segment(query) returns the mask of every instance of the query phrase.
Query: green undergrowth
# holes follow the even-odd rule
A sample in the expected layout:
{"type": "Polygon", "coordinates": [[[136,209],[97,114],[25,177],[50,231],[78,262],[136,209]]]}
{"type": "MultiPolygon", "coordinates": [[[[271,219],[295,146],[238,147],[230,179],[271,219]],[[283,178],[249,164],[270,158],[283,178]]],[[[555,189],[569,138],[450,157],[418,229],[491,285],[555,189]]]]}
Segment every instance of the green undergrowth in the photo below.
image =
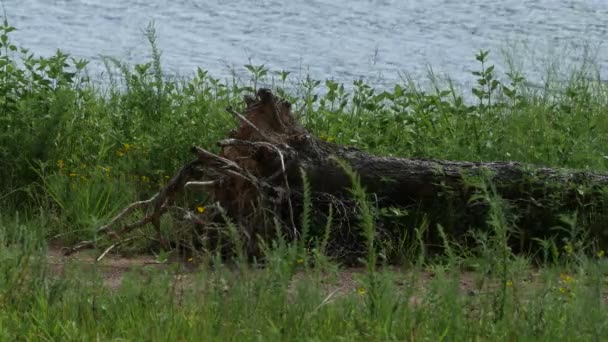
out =
{"type": "Polygon", "coordinates": [[[512,254],[506,245],[508,231],[501,207],[490,191],[486,195],[493,203],[488,218],[493,233],[479,245],[479,251],[472,257],[444,235],[444,256],[429,260],[423,242],[416,248],[409,265],[395,268],[380,264],[374,242],[374,227],[369,218],[370,212],[356,175],[345,166],[353,181],[353,193],[362,217],[360,230],[368,242],[364,269],[343,269],[325,256],[320,245],[313,251],[302,250],[301,245],[288,243],[281,235],[264,247],[263,262],[242,260],[226,262],[219,256],[207,255],[181,262],[167,262],[165,256],[156,256],[162,266],[139,264],[120,276],[121,270],[104,263],[83,263],[76,260],[47,259],[44,227],[48,225],[44,212],[28,218],[0,216],[0,307],[0,335],[3,340],[177,340],[198,341],[202,340],[399,340],[601,340],[608,332],[607,298],[608,262],[602,250],[592,256],[577,247],[553,252],[561,254],[560,262],[536,267],[531,259],[512,254]],[[121,280],[113,285],[106,280],[115,279],[118,272],[121,280]]]}
{"type": "MultiPolygon", "coordinates": [[[[472,73],[478,79],[472,90],[460,89],[451,84],[432,78],[431,87],[422,88],[409,80],[382,91],[360,81],[348,86],[330,80],[294,79],[286,72],[273,72],[261,65],[245,65],[251,76],[250,80],[219,80],[200,68],[190,77],[179,80],[164,76],[154,26],[145,31],[151,47],[150,61],[131,66],[109,57],[105,59],[107,71],[101,79],[91,80],[87,70],[87,61],[76,59],[61,51],[50,57],[40,57],[11,41],[12,27],[5,22],[0,29],[0,145],[0,199],[5,210],[36,211],[42,209],[51,216],[54,224],[49,227],[49,236],[61,236],[68,242],[91,238],[96,224],[106,220],[125,204],[154,194],[190,157],[189,146],[198,145],[216,151],[216,144],[237,124],[225,110],[227,106],[242,108],[242,97],[265,85],[292,102],[301,122],[316,135],[329,141],[357,147],[377,155],[476,161],[507,160],[557,167],[604,171],[608,168],[608,118],[605,114],[608,104],[607,88],[590,62],[584,61],[570,72],[568,80],[558,82],[556,74],[548,73],[544,87],[532,87],[517,69],[498,75],[486,50],[476,54],[480,69],[472,73]]],[[[206,204],[206,197],[200,196],[190,201],[191,211],[206,204]]]]}
{"type": "MultiPolygon", "coordinates": [[[[129,203],[152,196],[190,157],[189,147],[196,144],[211,149],[237,124],[224,108],[242,108],[242,97],[264,86],[292,102],[301,122],[313,133],[325,140],[356,147],[378,155],[477,161],[508,160],[554,167],[602,171],[608,170],[608,89],[590,63],[583,62],[564,82],[549,74],[543,87],[532,87],[517,69],[498,75],[486,50],[478,53],[477,81],[472,89],[460,89],[449,82],[432,81],[425,89],[407,80],[389,89],[376,89],[360,80],[349,86],[329,80],[293,79],[288,72],[273,72],[262,65],[246,65],[252,79],[218,80],[201,68],[184,80],[165,77],[152,25],[145,31],[151,47],[151,61],[131,66],[107,57],[104,78],[91,81],[85,62],[60,51],[49,57],[40,57],[10,40],[13,29],[6,21],[0,29],[0,314],[0,340],[206,340],[600,340],[608,334],[605,253],[588,237],[591,229],[602,235],[603,227],[592,227],[589,217],[575,211],[555,213],[558,224],[550,229],[563,232],[561,240],[537,239],[538,251],[531,255],[514,253],[508,241],[517,231],[509,204],[499,197],[488,177],[469,180],[476,190],[470,200],[480,202],[488,211],[482,219],[490,229],[469,231],[467,247],[452,238],[443,225],[431,225],[432,218],[399,208],[377,208],[348,166],[339,161],[352,179],[352,208],[359,219],[353,229],[363,243],[360,264],[365,265],[348,285],[341,280],[347,271],[326,255],[339,209],[330,207],[321,225],[312,216],[310,185],[305,186],[301,236],[289,243],[277,221],[277,238],[262,245],[262,255],[253,261],[247,254],[235,226],[228,224],[228,239],[233,241],[235,260],[225,260],[212,253],[189,256],[199,271],[187,273],[181,263],[160,269],[136,268],[116,289],[104,285],[102,263],[87,267],[69,261],[62,273],[47,263],[47,245],[99,238],[94,231],[129,203]],[[384,240],[375,224],[378,215],[409,223],[403,240],[384,240]],[[424,243],[430,229],[439,233],[436,247],[424,243]],[[383,267],[396,260],[401,269],[383,267]]],[[[204,212],[207,198],[203,195],[189,195],[190,211],[204,212]]],[[[180,235],[182,230],[170,218],[162,222],[163,233],[180,235]]],[[[153,249],[162,264],[175,251],[153,249]]],[[[123,253],[151,249],[128,245],[120,247],[123,253]]],[[[154,235],[145,229],[136,234],[154,235]]]]}

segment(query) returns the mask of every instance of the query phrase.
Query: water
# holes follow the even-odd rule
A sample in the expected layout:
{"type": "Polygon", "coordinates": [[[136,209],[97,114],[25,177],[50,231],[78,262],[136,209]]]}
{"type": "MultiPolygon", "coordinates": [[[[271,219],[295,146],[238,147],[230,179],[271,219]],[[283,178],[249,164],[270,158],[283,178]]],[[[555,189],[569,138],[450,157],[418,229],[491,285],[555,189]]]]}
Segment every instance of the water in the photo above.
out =
{"type": "Polygon", "coordinates": [[[234,67],[240,75],[244,73],[243,65],[250,60],[254,64],[264,64],[274,71],[287,70],[299,77],[309,74],[316,79],[333,79],[348,83],[356,79],[363,79],[378,86],[391,85],[406,74],[416,81],[426,79],[429,64],[438,75],[447,74],[458,84],[467,85],[472,81],[471,71],[479,68],[473,56],[480,49],[490,49],[493,62],[505,67],[500,51],[504,48],[516,54],[519,68],[539,79],[544,73],[547,58],[557,58],[566,65],[580,63],[583,58],[591,58],[600,68],[601,78],[608,72],[608,49],[605,43],[608,27],[608,0],[424,0],[318,0],[296,1],[260,0],[26,0],[1,0],[11,24],[19,29],[12,37],[19,45],[28,47],[38,54],[49,55],[59,48],[76,56],[91,60],[91,70],[103,71],[100,55],[108,55],[132,64],[147,60],[150,52],[142,32],[150,21],[154,19],[166,74],[190,75],[198,66],[208,70],[214,77],[227,78],[234,67]],[[592,47],[590,56],[584,46],[592,47]]]}

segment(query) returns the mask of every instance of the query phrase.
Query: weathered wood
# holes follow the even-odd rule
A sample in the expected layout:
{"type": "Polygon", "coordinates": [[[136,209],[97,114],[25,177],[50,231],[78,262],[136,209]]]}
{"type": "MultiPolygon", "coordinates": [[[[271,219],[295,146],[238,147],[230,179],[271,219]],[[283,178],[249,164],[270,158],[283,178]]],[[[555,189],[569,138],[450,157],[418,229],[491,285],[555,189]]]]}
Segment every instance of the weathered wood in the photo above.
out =
{"type": "MultiPolygon", "coordinates": [[[[109,229],[135,207],[148,206],[145,218],[124,226],[120,233],[151,222],[158,228],[161,216],[169,211],[179,193],[194,184],[210,193],[210,207],[218,209],[197,213],[180,207],[178,211],[212,240],[221,238],[216,225],[229,220],[240,228],[249,252],[257,253],[259,239],[273,239],[278,224],[285,234],[292,239],[299,238],[303,196],[302,170],[310,182],[313,202],[312,235],[321,236],[320,227],[326,225],[325,218],[330,204],[334,210],[330,247],[334,254],[355,256],[363,252],[362,238],[356,228],[357,210],[350,197],[351,180],[335,160],[340,158],[352,167],[376,208],[396,208],[399,213],[409,213],[398,217],[378,215],[377,230],[380,239],[399,241],[413,234],[423,220],[430,223],[424,237],[429,245],[442,243],[436,228],[439,224],[449,237],[465,243],[471,228],[492,232],[492,226],[487,224],[489,206],[487,193],[504,207],[513,247],[525,251],[535,248],[536,239],[571,238],[571,232],[551,229],[561,224],[562,215],[577,215],[577,224],[585,227],[585,233],[601,248],[608,248],[608,175],[594,172],[548,168],[511,162],[472,162],[382,157],[322,140],[314,136],[300,125],[291,111],[291,104],[277,98],[267,89],[260,89],[254,97],[245,97],[246,109],[242,114],[232,109],[227,109],[240,123],[227,139],[217,142],[221,149],[218,155],[196,146],[191,149],[197,159],[180,170],[159,193],[150,200],[133,204],[108,224],[100,229],[100,233],[115,232],[109,229]]],[[[92,242],[85,242],[80,246],[90,246],[92,242]]]]}
{"type": "MultiPolygon", "coordinates": [[[[557,233],[550,228],[560,224],[560,215],[578,213],[580,219],[593,228],[592,235],[605,243],[608,231],[603,228],[607,224],[605,203],[608,175],[585,171],[554,169],[511,162],[466,162],[385,157],[372,155],[353,148],[345,147],[316,138],[297,123],[288,103],[277,99],[269,90],[258,91],[257,99],[247,99],[248,105],[239,129],[231,133],[231,138],[248,142],[264,141],[274,146],[274,150],[266,146],[241,143],[224,146],[221,155],[235,162],[275,188],[290,189],[289,194],[281,200],[291,199],[300,207],[301,177],[300,168],[307,172],[314,194],[328,194],[337,199],[348,200],[348,190],[351,185],[350,180],[333,158],[339,158],[350,164],[360,177],[361,182],[378,207],[399,207],[427,214],[434,224],[439,223],[454,237],[464,236],[471,227],[482,229],[487,228],[486,222],[488,205],[479,201],[469,202],[471,196],[480,191],[476,180],[483,179],[495,186],[497,196],[504,200],[514,218],[510,221],[517,237],[517,247],[524,248],[535,238],[547,238],[557,233]],[[281,168],[287,177],[276,177],[281,168]]],[[[235,218],[248,214],[247,206],[259,193],[243,180],[233,179],[229,186],[217,189],[215,195],[235,218]]]]}

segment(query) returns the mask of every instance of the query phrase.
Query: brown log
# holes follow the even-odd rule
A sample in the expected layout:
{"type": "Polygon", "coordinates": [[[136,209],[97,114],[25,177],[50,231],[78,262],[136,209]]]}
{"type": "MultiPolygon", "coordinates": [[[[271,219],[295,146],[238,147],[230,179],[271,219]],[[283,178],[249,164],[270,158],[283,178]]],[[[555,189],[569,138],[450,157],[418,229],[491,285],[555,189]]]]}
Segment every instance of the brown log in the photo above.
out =
{"type": "MultiPolygon", "coordinates": [[[[382,214],[382,208],[395,208],[408,214],[395,217],[380,214],[376,218],[378,238],[386,242],[408,240],[423,221],[430,223],[424,237],[428,245],[443,243],[436,229],[440,225],[448,237],[466,243],[472,229],[492,232],[493,225],[487,223],[490,207],[488,198],[501,203],[509,230],[512,247],[522,251],[534,250],[537,239],[580,238],[567,230],[554,230],[555,226],[564,226],[563,215],[577,215],[576,225],[584,227],[583,233],[600,248],[608,248],[608,175],[594,172],[548,168],[511,162],[470,162],[387,157],[372,155],[354,148],[339,145],[317,138],[299,124],[289,102],[276,98],[268,89],[260,89],[254,97],[246,97],[246,109],[242,114],[229,107],[228,111],[239,121],[239,127],[230,133],[229,138],[218,142],[221,149],[218,156],[198,146],[191,149],[197,159],[183,167],[158,194],[149,200],[135,203],[99,231],[114,232],[109,228],[136,207],[149,206],[144,218],[123,228],[119,233],[151,222],[158,228],[161,215],[170,211],[178,193],[196,187],[209,191],[213,209],[201,215],[180,207],[177,211],[214,240],[219,239],[217,224],[228,219],[241,229],[250,253],[257,254],[260,240],[273,239],[277,225],[289,239],[299,238],[303,196],[302,171],[308,176],[313,201],[312,236],[321,237],[330,204],[334,213],[330,238],[330,250],[336,255],[358,256],[363,252],[363,238],[357,230],[357,209],[350,196],[351,180],[335,159],[346,161],[357,174],[373,205],[382,214]]],[[[74,251],[92,244],[86,241],[70,250],[74,251]]]]}
{"type": "MultiPolygon", "coordinates": [[[[512,162],[468,162],[398,158],[377,156],[322,140],[312,135],[298,124],[287,102],[277,99],[269,90],[261,89],[255,99],[247,98],[247,109],[243,115],[235,113],[241,124],[230,136],[232,140],[221,142],[222,156],[235,162],[268,184],[268,189],[284,189],[287,195],[274,200],[282,205],[289,199],[296,210],[289,215],[298,217],[301,204],[301,168],[308,176],[316,199],[325,194],[342,201],[348,201],[351,181],[333,158],[339,158],[349,163],[359,176],[362,184],[378,207],[396,207],[419,213],[413,221],[419,220],[421,212],[429,217],[434,225],[439,222],[450,236],[457,238],[462,237],[472,228],[488,229],[487,222],[488,203],[480,200],[470,201],[471,197],[483,190],[475,185],[481,179],[494,186],[494,193],[507,207],[515,248],[529,248],[533,238],[548,238],[559,233],[551,228],[564,223],[560,221],[560,215],[577,213],[580,224],[585,224],[594,239],[605,246],[608,236],[606,206],[608,175],[594,172],[549,168],[512,162]]],[[[247,217],[256,210],[247,203],[254,203],[253,196],[259,195],[259,189],[246,180],[232,178],[226,187],[216,189],[215,196],[234,218],[247,217]]],[[[391,227],[379,222],[389,236],[404,234],[404,227],[391,220],[391,227]]],[[[285,218],[286,225],[296,225],[300,221],[285,218]]]]}

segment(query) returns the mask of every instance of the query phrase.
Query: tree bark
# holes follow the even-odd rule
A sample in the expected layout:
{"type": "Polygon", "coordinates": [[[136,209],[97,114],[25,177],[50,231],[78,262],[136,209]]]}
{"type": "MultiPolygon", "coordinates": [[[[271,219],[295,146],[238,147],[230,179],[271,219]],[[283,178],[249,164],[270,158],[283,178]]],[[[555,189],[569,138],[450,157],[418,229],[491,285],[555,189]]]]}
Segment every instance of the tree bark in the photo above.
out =
{"type": "Polygon", "coordinates": [[[378,214],[376,218],[378,238],[386,242],[412,240],[414,229],[419,228],[426,222],[425,243],[436,246],[444,243],[436,227],[441,227],[449,238],[465,243],[470,242],[472,228],[493,233],[498,224],[488,221],[493,210],[504,218],[501,224],[508,227],[511,246],[519,251],[529,251],[538,247],[537,239],[555,238],[558,245],[564,239],[583,238],[576,227],[584,227],[583,233],[601,248],[606,248],[608,240],[607,218],[608,175],[592,172],[549,168],[510,162],[471,162],[385,157],[368,154],[357,149],[338,145],[315,137],[298,123],[289,103],[277,98],[268,89],[260,89],[254,97],[245,97],[246,109],[243,114],[228,108],[239,122],[239,127],[230,133],[229,138],[218,142],[221,152],[217,155],[199,147],[191,148],[197,159],[183,168],[155,198],[150,221],[158,223],[160,215],[166,212],[174,201],[175,194],[192,185],[202,185],[211,195],[211,201],[218,210],[209,210],[204,217],[197,216],[196,223],[203,229],[210,223],[228,219],[242,230],[250,252],[255,253],[260,239],[272,239],[279,226],[287,237],[295,239],[300,237],[303,194],[302,170],[309,180],[313,209],[311,235],[320,239],[330,204],[334,211],[329,247],[337,255],[357,255],[363,252],[363,240],[357,229],[357,209],[350,196],[351,180],[337,162],[336,158],[347,162],[357,174],[378,214]],[[575,221],[564,219],[569,214],[575,221]],[[568,229],[556,230],[557,225],[568,229]],[[500,208],[490,204],[499,202],[500,208]]]}
{"type": "MultiPolygon", "coordinates": [[[[337,200],[348,200],[351,181],[333,158],[342,159],[352,166],[373,202],[379,208],[394,207],[416,212],[410,224],[420,220],[420,214],[426,215],[433,228],[438,223],[454,238],[465,237],[471,228],[486,229],[496,227],[487,224],[490,207],[488,197],[501,203],[511,232],[513,245],[519,249],[530,248],[534,238],[546,239],[552,236],[560,238],[574,238],[551,228],[565,225],[564,215],[577,215],[576,225],[585,226],[589,235],[597,242],[606,245],[608,230],[604,228],[608,222],[606,207],[608,175],[592,172],[549,168],[510,162],[464,162],[386,157],[371,155],[356,149],[338,145],[317,138],[298,125],[288,103],[275,98],[269,90],[261,89],[255,99],[248,98],[246,114],[240,117],[241,126],[231,134],[232,141],[223,142],[222,156],[234,161],[268,183],[272,189],[283,189],[286,196],[274,202],[279,204],[290,198],[294,211],[290,215],[297,219],[300,212],[302,186],[300,168],[309,176],[312,194],[327,194],[337,200]],[[248,145],[237,141],[259,142],[263,141],[272,145],[248,145]],[[285,177],[279,177],[277,173],[282,169],[281,157],[285,166],[285,177]]],[[[232,217],[241,217],[251,195],[260,194],[242,179],[233,179],[231,186],[216,189],[215,196],[225,207],[234,208],[234,203],[240,203],[239,210],[231,210],[232,217]]],[[[388,236],[401,235],[415,226],[404,227],[396,222],[408,222],[407,217],[400,220],[391,219],[391,225],[381,224],[388,236]]],[[[429,239],[436,243],[440,242],[435,234],[430,233],[429,239]]]]}

